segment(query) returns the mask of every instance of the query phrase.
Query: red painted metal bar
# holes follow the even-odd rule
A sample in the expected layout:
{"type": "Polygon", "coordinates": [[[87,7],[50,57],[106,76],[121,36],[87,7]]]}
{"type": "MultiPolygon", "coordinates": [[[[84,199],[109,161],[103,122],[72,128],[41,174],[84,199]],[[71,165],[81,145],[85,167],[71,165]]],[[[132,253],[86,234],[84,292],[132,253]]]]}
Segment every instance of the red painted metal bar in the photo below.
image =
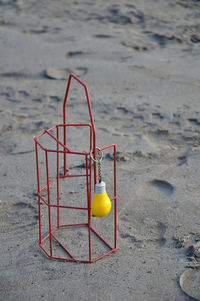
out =
{"type": "Polygon", "coordinates": [[[39,244],[41,248],[45,253],[48,257],[52,258],[52,256],[46,251],[42,245],[43,244],[39,244]]]}
{"type": "Polygon", "coordinates": [[[110,145],[100,148],[100,150],[97,149],[96,152],[98,153],[100,151],[104,151],[105,150],[113,147],[113,148],[117,146],[114,144],[110,144],[110,145]]]}
{"type": "MultiPolygon", "coordinates": [[[[37,142],[38,145],[45,151],[46,151],[46,148],[43,147],[40,142],[38,142],[36,138],[34,138],[35,142],[37,142]]],[[[44,134],[43,132],[42,134],[44,134]]]]}
{"type": "Polygon", "coordinates": [[[44,135],[44,132],[41,133],[34,137],[34,140],[37,141],[37,139],[43,135],[44,135]]]}
{"type": "MultiPolygon", "coordinates": [[[[87,126],[91,128],[92,128],[91,124],[87,123],[82,123],[84,124],[78,123],[80,124],[59,124],[55,125],[48,129],[48,131],[52,131],[54,129],[58,126],[59,127],[68,127],[72,126],[70,127],[77,126],[87,126]]],[[[43,132],[38,135],[34,137],[35,142],[36,141],[42,136],[45,134],[45,131],[43,132]]]]}
{"type": "Polygon", "coordinates": [[[52,230],[52,231],[47,234],[41,241],[42,244],[50,235],[51,234],[53,233],[58,229],[60,228],[56,227],[53,229],[52,230]]]}
{"type": "MultiPolygon", "coordinates": [[[[84,156],[87,155],[85,154],[89,155],[89,152],[71,152],[73,151],[68,152],[60,150],[59,149],[59,153],[67,154],[70,155],[74,155],[72,154],[84,156]]],[[[47,150],[49,152],[56,152],[57,154],[57,150],[51,149],[46,149],[48,148],[44,149],[47,150]]]]}
{"type": "Polygon", "coordinates": [[[66,252],[75,262],[76,260],[72,255],[63,245],[55,236],[55,235],[52,234],[52,238],[53,236],[54,240],[56,240],[56,241],[66,252]]]}
{"type": "MultiPolygon", "coordinates": [[[[63,176],[59,176],[59,178],[63,178],[74,177],[86,177],[86,174],[79,174],[77,175],[71,175],[63,176]]],[[[49,184],[51,184],[58,178],[57,177],[53,178],[50,182],[49,180],[49,184]]],[[[43,186],[40,190],[40,192],[44,190],[46,187],[47,189],[47,184],[43,186]]]]}
{"type": "Polygon", "coordinates": [[[44,148],[40,142],[37,139],[46,133],[49,135],[65,149],[66,149],[66,151],[63,151],[59,150],[59,152],[61,152],[65,153],[67,151],[67,152],[72,154],[83,155],[91,153],[89,151],[88,153],[82,152],[74,152],[72,151],[68,148],[53,135],[49,132],[52,130],[58,127],[64,127],[65,129],[66,125],[68,127],[79,126],[90,127],[90,149],[91,151],[92,144],[91,139],[92,141],[92,128],[91,124],[83,123],[85,124],[65,124],[67,125],[61,124],[57,125],[50,128],[51,129],[46,130],[42,133],[34,138],[34,139],[44,151],[47,150],[53,152],[57,152],[57,150],[47,149],[49,148],[44,148]]]}
{"type": "Polygon", "coordinates": [[[76,175],[70,174],[71,175],[61,176],[60,177],[60,178],[64,178],[77,177],[86,177],[86,174],[80,174],[76,175]]]}
{"type": "Polygon", "coordinates": [[[51,209],[50,204],[51,206],[50,201],[50,193],[49,178],[49,174],[48,159],[48,153],[47,151],[45,152],[46,158],[46,168],[47,180],[47,184],[48,200],[48,209],[49,225],[50,241],[50,254],[52,257],[52,244],[51,229],[51,209]]]}
{"type": "Polygon", "coordinates": [[[114,194],[115,200],[114,198],[115,202],[114,215],[114,243],[116,249],[117,247],[117,197],[116,184],[117,186],[116,179],[116,145],[112,146],[114,147],[114,194]]]}
{"type": "Polygon", "coordinates": [[[59,228],[65,227],[69,227],[78,226],[76,227],[81,226],[88,226],[88,223],[80,223],[76,224],[70,224],[64,225],[60,225],[59,228]]]}
{"type": "Polygon", "coordinates": [[[56,207],[60,208],[71,209],[84,210],[88,210],[88,208],[84,207],[70,206],[58,205],[60,206],[56,205],[52,205],[51,203],[50,207],[53,207],[58,208],[56,207]]]}
{"type": "Polygon", "coordinates": [[[91,227],[91,230],[104,242],[110,249],[114,249],[113,248],[107,241],[105,241],[101,235],[95,231],[93,227],[91,227]]]}
{"type": "Polygon", "coordinates": [[[84,210],[88,210],[88,208],[84,207],[69,206],[59,205],[60,206],[51,204],[49,205],[46,201],[40,194],[39,192],[38,194],[41,199],[47,206],[55,208],[59,208],[72,209],[84,210]]]}
{"type": "MultiPolygon", "coordinates": [[[[38,194],[40,190],[40,181],[39,166],[38,150],[38,146],[36,140],[35,142],[36,158],[36,166],[37,174],[37,178],[38,194]]],[[[39,220],[39,243],[41,243],[41,205],[40,201],[41,202],[39,194],[38,195],[38,204],[39,220]]]]}
{"type": "MultiPolygon", "coordinates": [[[[48,185],[47,184],[43,186],[40,190],[40,192],[44,190],[46,188],[47,188],[48,185]]],[[[56,176],[55,178],[53,178],[50,182],[49,180],[49,185],[54,182],[57,178],[56,176]]]]}
{"type": "MultiPolygon", "coordinates": [[[[46,133],[49,135],[58,143],[65,149],[66,149],[67,152],[71,153],[71,150],[70,150],[61,142],[57,139],[56,138],[55,136],[51,134],[48,130],[45,130],[45,134],[46,133]]],[[[57,152],[57,150],[54,151],[57,152]]]]}
{"type": "Polygon", "coordinates": [[[89,247],[89,259],[91,262],[91,215],[90,206],[91,200],[90,202],[91,198],[90,191],[88,184],[89,186],[89,181],[88,176],[89,178],[88,171],[88,158],[86,154],[85,158],[86,162],[86,176],[87,174],[86,179],[87,192],[88,208],[88,231],[89,247]]]}
{"type": "MultiPolygon", "coordinates": [[[[71,78],[73,77],[69,76],[67,87],[64,100],[63,107],[63,124],[66,124],[66,104],[68,95],[71,82],[71,78]]],[[[64,152],[64,158],[63,156],[64,162],[64,176],[68,175],[67,174],[66,156],[66,155],[64,152]]],[[[64,127],[63,134],[64,137],[63,138],[64,145],[67,145],[67,138],[66,131],[66,127],[64,127]]]]}
{"type": "MultiPolygon", "coordinates": [[[[59,149],[59,144],[57,141],[57,207],[58,205],[57,210],[57,226],[59,226],[59,196],[60,198],[59,193],[59,151],[58,153],[59,149]]],[[[60,127],[56,126],[57,140],[59,140],[59,128],[60,127]]]]}
{"type": "Polygon", "coordinates": [[[97,152],[101,150],[102,151],[107,149],[113,147],[114,163],[114,198],[113,198],[115,202],[114,209],[114,245],[116,249],[117,247],[117,197],[116,184],[117,186],[116,179],[116,145],[114,144],[113,144],[103,147],[99,150],[97,150],[97,152]]]}
{"type": "Polygon", "coordinates": [[[41,241],[42,244],[50,235],[51,234],[52,234],[57,230],[64,227],[71,227],[76,226],[74,227],[84,226],[88,226],[88,223],[81,223],[77,224],[72,224],[60,225],[58,228],[57,226],[51,230],[52,231],[48,233],[41,241]]]}
{"type": "MultiPolygon", "coordinates": [[[[52,127],[47,130],[50,131],[51,131],[56,128],[56,125],[52,126],[52,127]]],[[[45,131],[44,132],[45,134],[45,131]]]]}
{"type": "Polygon", "coordinates": [[[108,255],[116,251],[118,249],[114,249],[102,255],[97,258],[90,261],[88,260],[69,259],[65,258],[56,257],[52,256],[52,257],[42,248],[44,247],[41,247],[45,252],[48,257],[55,260],[59,260],[67,262],[85,263],[94,263],[99,260],[108,255]]]}
{"type": "Polygon", "coordinates": [[[92,249],[91,242],[91,210],[92,194],[92,160],[90,155],[90,167],[89,182],[89,209],[88,207],[89,215],[89,225],[88,225],[90,229],[89,233],[90,249],[90,255],[92,252],[91,247],[92,249]]]}
{"type": "Polygon", "coordinates": [[[118,249],[113,249],[108,252],[100,256],[93,260],[91,261],[94,262],[95,262],[110,254],[116,251],[118,249]]]}
{"type": "MultiPolygon", "coordinates": [[[[85,155],[85,153],[81,152],[73,152],[68,148],[53,135],[49,132],[57,126],[53,126],[55,127],[50,128],[52,129],[46,130],[43,132],[46,133],[49,135],[58,143],[69,153],[80,154],[85,155]]],[[[88,124],[84,124],[83,126],[91,126],[88,124]]],[[[77,126],[81,126],[83,125],[81,124],[77,124],[77,126]]],[[[49,150],[48,148],[48,151],[52,151],[54,150],[49,150]]],[[[73,126],[75,126],[74,123],[73,126]]]]}
{"type": "Polygon", "coordinates": [[[76,124],[73,123],[71,124],[59,124],[56,126],[63,127],[68,127],[81,126],[79,127],[84,126],[86,126],[87,128],[87,126],[91,128],[92,128],[91,124],[87,123],[74,123],[76,124]]]}

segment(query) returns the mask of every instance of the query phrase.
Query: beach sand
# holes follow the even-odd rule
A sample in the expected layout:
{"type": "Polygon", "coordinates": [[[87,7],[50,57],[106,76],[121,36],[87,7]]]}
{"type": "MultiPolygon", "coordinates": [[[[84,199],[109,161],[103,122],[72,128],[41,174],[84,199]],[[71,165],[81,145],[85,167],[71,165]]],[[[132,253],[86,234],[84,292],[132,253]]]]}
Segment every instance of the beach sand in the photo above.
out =
{"type": "MultiPolygon", "coordinates": [[[[78,300],[85,301],[96,300],[173,301],[200,300],[200,204],[199,169],[200,155],[200,87],[199,32],[200,2],[196,0],[138,1],[104,1],[51,1],[1,0],[0,5],[0,97],[1,101],[0,138],[1,167],[0,236],[0,300],[24,301],[29,300],[78,300]],[[62,122],[62,106],[69,73],[77,75],[89,88],[97,135],[97,145],[101,147],[114,142],[117,146],[118,244],[118,251],[93,264],[82,264],[50,260],[38,246],[38,218],[36,169],[33,137],[54,125],[62,122]]],[[[88,113],[83,91],[73,84],[67,117],[70,122],[88,122],[88,113]]],[[[111,238],[112,219],[93,220],[107,237],[111,238]]],[[[112,159],[106,155],[102,165],[102,175],[107,181],[108,191],[112,159]]],[[[79,147],[84,143],[84,137],[77,131],[70,140],[79,147]]],[[[75,245],[73,234],[69,236],[76,252],[81,246],[83,236],[80,232],[75,245]]]]}

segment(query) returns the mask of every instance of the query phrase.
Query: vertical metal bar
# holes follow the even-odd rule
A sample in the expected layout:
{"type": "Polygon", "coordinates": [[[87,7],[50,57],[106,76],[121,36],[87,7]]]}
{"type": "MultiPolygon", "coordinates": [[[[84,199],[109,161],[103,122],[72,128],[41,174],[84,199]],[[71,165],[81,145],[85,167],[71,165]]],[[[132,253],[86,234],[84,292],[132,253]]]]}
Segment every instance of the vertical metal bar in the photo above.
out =
{"type": "Polygon", "coordinates": [[[50,255],[52,258],[52,242],[51,227],[51,210],[50,203],[51,205],[50,198],[50,193],[49,178],[49,174],[48,159],[48,153],[46,149],[45,153],[46,157],[46,170],[47,180],[47,184],[48,200],[48,209],[49,225],[49,230],[50,246],[50,255]]]}
{"type": "MultiPolygon", "coordinates": [[[[96,136],[95,136],[94,135],[93,126],[92,129],[90,132],[90,150],[94,149],[93,150],[93,156],[96,161],[96,136]],[[95,138],[94,140],[94,136],[95,138]],[[95,143],[94,142],[95,140],[95,143]],[[95,148],[94,146],[95,145],[95,148]]],[[[92,163],[94,171],[94,186],[97,182],[97,177],[96,166],[96,162],[94,161],[92,161],[92,163]]]]}
{"type": "MultiPolygon", "coordinates": [[[[38,146],[36,140],[35,142],[36,158],[36,164],[37,174],[37,178],[38,192],[39,193],[40,193],[40,182],[39,169],[39,165],[38,150],[38,146]]],[[[40,197],[38,193],[38,208],[39,220],[39,244],[41,244],[41,204],[40,197]]]]}
{"type": "MultiPolygon", "coordinates": [[[[72,76],[70,75],[69,77],[66,91],[63,105],[63,122],[64,126],[63,130],[64,138],[64,145],[66,146],[67,141],[66,128],[66,104],[68,96],[72,76]]],[[[64,153],[64,176],[68,175],[67,174],[67,166],[66,157],[66,153],[64,153]]]]}
{"type": "Polygon", "coordinates": [[[112,146],[114,147],[114,191],[115,201],[114,199],[115,203],[114,219],[115,230],[114,233],[114,240],[115,248],[117,248],[117,198],[116,183],[116,145],[112,146]]]}
{"type": "Polygon", "coordinates": [[[87,192],[88,208],[88,229],[89,245],[89,261],[91,261],[91,211],[90,207],[91,209],[90,193],[88,177],[88,157],[86,154],[85,158],[86,162],[86,178],[87,192]]]}
{"type": "Polygon", "coordinates": [[[91,256],[92,258],[91,252],[92,254],[91,237],[91,205],[92,189],[92,160],[90,156],[90,163],[89,170],[90,168],[89,177],[89,203],[88,205],[89,209],[88,207],[89,211],[88,209],[89,217],[88,221],[89,235],[89,258],[90,262],[92,260],[91,256]]]}
{"type": "Polygon", "coordinates": [[[89,151],[93,150],[92,149],[92,139],[93,138],[92,134],[93,136],[92,127],[90,127],[90,147],[89,151]]]}
{"type": "MultiPolygon", "coordinates": [[[[91,103],[88,90],[87,86],[84,84],[88,106],[89,113],[91,121],[91,123],[93,131],[93,152],[94,158],[96,161],[96,131],[94,123],[93,113],[92,112],[91,103]]],[[[94,162],[94,185],[95,185],[97,181],[96,172],[96,162],[94,162]]]]}
{"type": "MultiPolygon", "coordinates": [[[[59,206],[59,144],[57,141],[57,206],[59,206]]],[[[57,207],[57,227],[59,227],[59,207],[57,207]]],[[[57,124],[56,128],[57,136],[58,141],[59,139],[59,128],[57,124]]]]}
{"type": "Polygon", "coordinates": [[[63,105],[63,124],[66,124],[66,104],[68,96],[69,90],[69,89],[71,82],[72,75],[69,76],[69,77],[66,91],[63,105]]]}
{"type": "MultiPolygon", "coordinates": [[[[64,159],[64,166],[63,175],[66,176],[67,174],[67,164],[66,159],[67,161],[66,156],[66,149],[63,148],[64,154],[63,153],[64,159]]],[[[63,130],[63,134],[64,138],[63,136],[64,142],[63,144],[66,146],[67,142],[66,126],[67,125],[64,125],[63,130]]]]}

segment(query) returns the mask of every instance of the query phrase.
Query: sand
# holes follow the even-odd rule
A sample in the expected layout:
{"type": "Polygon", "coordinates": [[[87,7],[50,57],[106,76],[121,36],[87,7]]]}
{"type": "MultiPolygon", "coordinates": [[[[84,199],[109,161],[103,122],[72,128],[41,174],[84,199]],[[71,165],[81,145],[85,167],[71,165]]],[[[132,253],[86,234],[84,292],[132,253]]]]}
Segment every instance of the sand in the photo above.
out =
{"type": "MultiPolygon", "coordinates": [[[[0,94],[1,104],[0,135],[1,169],[0,212],[0,300],[86,300],[152,300],[173,301],[200,300],[200,250],[200,224],[199,220],[200,194],[199,182],[200,174],[200,101],[199,18],[200,4],[198,0],[137,1],[49,1],[1,0],[0,5],[0,94]],[[47,258],[38,245],[38,221],[36,169],[33,137],[52,126],[62,122],[62,105],[69,73],[77,75],[89,88],[97,133],[97,146],[117,143],[118,223],[118,251],[95,263],[87,264],[54,261],[47,258]]],[[[88,113],[82,90],[73,86],[67,118],[71,122],[88,122],[88,113]]],[[[105,218],[96,222],[106,236],[111,237],[112,222],[105,218]]],[[[103,177],[107,180],[108,191],[111,158],[108,154],[102,164],[103,177]]],[[[78,147],[84,142],[83,136],[77,131],[73,141],[78,147]]],[[[76,252],[82,244],[80,232],[75,246],[76,252]]],[[[73,245],[73,233],[70,237],[73,245]]]]}

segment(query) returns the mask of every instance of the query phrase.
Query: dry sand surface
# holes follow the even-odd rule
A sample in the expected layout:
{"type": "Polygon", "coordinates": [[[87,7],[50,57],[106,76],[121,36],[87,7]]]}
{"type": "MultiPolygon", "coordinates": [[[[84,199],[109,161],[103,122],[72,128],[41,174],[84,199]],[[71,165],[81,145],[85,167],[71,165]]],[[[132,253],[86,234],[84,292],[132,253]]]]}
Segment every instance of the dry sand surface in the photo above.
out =
{"type": "MultiPolygon", "coordinates": [[[[1,103],[0,136],[1,168],[0,235],[0,300],[24,301],[29,300],[77,300],[86,301],[97,300],[173,301],[200,300],[200,185],[200,98],[200,2],[196,0],[147,0],[100,1],[0,0],[0,99],[1,103]],[[118,222],[118,251],[95,263],[87,264],[54,261],[47,258],[38,245],[38,218],[35,158],[33,137],[49,127],[62,122],[62,105],[68,77],[71,72],[88,84],[97,133],[97,144],[102,147],[112,142],[117,144],[118,222]]],[[[88,122],[88,113],[82,90],[73,83],[67,119],[74,122],[88,122]]],[[[94,222],[101,228],[104,235],[111,239],[112,220],[108,217],[94,222]]],[[[87,247],[82,248],[83,233],[79,232],[77,241],[74,234],[68,234],[75,252],[88,252],[87,247]]],[[[102,163],[103,177],[108,179],[107,186],[109,191],[109,181],[111,157],[107,155],[102,163]]],[[[79,147],[84,141],[84,136],[77,130],[71,141],[79,147]]],[[[73,188],[70,192],[75,199],[81,200],[82,192],[73,188]]]]}

